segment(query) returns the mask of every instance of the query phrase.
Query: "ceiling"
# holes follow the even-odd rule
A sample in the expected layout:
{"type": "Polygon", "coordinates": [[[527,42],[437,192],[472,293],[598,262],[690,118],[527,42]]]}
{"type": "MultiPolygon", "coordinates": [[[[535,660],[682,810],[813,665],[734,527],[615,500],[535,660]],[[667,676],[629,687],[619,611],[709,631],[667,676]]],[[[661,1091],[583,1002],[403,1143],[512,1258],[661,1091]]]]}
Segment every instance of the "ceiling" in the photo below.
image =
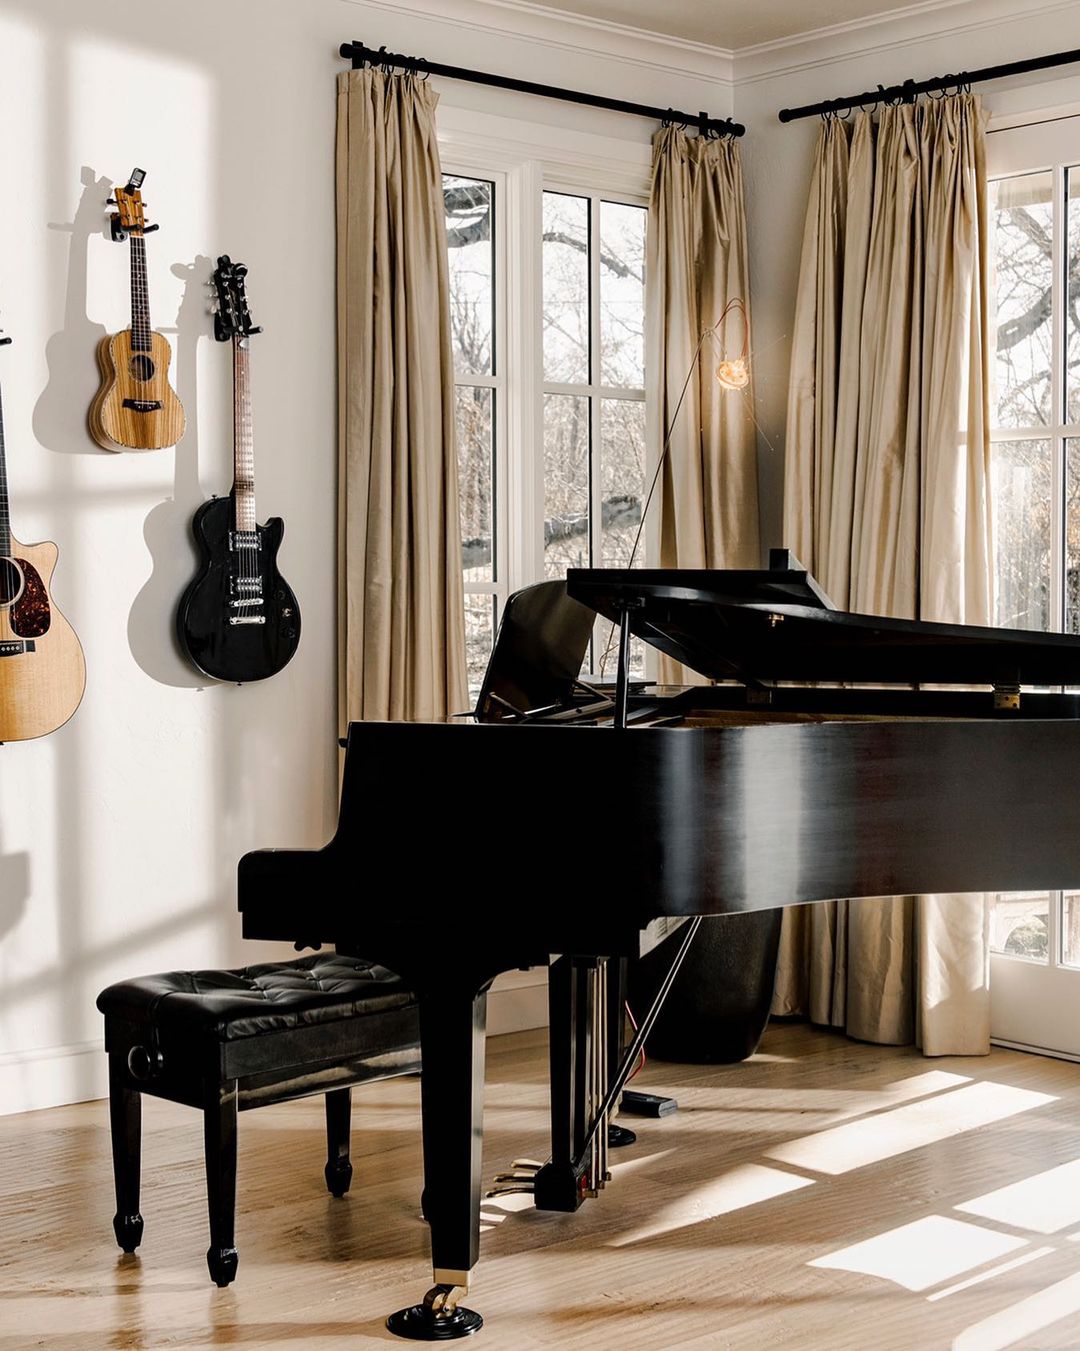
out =
{"type": "Polygon", "coordinates": [[[735,50],[844,23],[873,18],[907,6],[903,0],[785,0],[665,0],[573,0],[542,0],[543,7],[720,47],[735,50]]]}

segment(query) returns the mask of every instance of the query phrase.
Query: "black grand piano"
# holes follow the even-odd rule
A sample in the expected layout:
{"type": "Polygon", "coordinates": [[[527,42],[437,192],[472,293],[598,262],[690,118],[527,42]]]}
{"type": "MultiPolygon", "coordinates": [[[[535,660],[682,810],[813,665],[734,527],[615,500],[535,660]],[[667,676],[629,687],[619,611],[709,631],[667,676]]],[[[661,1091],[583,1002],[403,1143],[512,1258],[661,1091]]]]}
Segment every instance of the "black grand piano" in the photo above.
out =
{"type": "Polygon", "coordinates": [[[390,1317],[390,1329],[413,1339],[445,1340],[475,1331],[482,1319],[458,1303],[479,1255],[485,991],[498,973],[550,964],[552,1148],[550,1161],[526,1183],[539,1205],[571,1211],[605,1182],[608,1120],[630,1065],[701,918],[830,898],[1080,887],[1080,697],[1057,689],[1080,684],[1080,637],[894,620],[837,611],[790,554],[776,550],[761,571],[579,571],[519,593],[509,601],[474,715],[469,721],[428,724],[355,723],[349,726],[338,830],[324,850],[260,850],[239,863],[239,900],[245,936],[335,946],[386,964],[410,981],[420,996],[425,1195],[436,1283],[423,1302],[390,1317]],[[632,1045],[623,1048],[618,973],[657,917],[686,921],[672,968],[632,1045]],[[677,689],[634,683],[628,671],[632,635],[681,661],[714,683],[677,689]],[[620,627],[615,687],[583,685],[578,674],[598,614],[620,627]],[[483,829],[488,889],[477,891],[475,860],[464,851],[483,829]]]}

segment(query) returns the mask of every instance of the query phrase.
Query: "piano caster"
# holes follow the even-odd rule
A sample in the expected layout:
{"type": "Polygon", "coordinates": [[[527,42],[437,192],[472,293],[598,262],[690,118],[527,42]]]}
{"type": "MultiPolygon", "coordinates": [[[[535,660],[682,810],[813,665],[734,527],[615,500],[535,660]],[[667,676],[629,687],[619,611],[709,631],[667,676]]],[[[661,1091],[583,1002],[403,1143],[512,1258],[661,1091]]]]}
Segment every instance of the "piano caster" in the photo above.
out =
{"type": "Polygon", "coordinates": [[[386,1327],[393,1334],[409,1340],[431,1341],[456,1339],[472,1335],[483,1327],[483,1317],[474,1311],[457,1305],[458,1298],[467,1292],[464,1287],[438,1283],[428,1291],[423,1302],[398,1311],[386,1318],[386,1327]]]}
{"type": "Polygon", "coordinates": [[[637,1136],[633,1130],[612,1123],[608,1128],[608,1144],[610,1148],[621,1148],[636,1144],[637,1136]]]}
{"type": "Polygon", "coordinates": [[[117,1242],[121,1249],[128,1254],[134,1253],[142,1241],[144,1226],[142,1214],[124,1215],[117,1213],[114,1218],[113,1227],[117,1242]]]}
{"type": "Polygon", "coordinates": [[[235,1280],[238,1264],[238,1254],[236,1248],[218,1248],[210,1247],[207,1252],[207,1264],[212,1279],[219,1288],[225,1288],[235,1280]]]}

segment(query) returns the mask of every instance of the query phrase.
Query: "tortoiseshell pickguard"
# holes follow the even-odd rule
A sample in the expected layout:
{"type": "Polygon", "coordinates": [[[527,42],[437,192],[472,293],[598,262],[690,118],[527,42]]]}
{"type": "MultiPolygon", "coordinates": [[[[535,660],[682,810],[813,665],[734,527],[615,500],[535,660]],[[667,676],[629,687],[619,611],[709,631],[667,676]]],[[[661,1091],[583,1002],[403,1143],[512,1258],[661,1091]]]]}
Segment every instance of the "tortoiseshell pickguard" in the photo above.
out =
{"type": "Polygon", "coordinates": [[[51,610],[49,596],[37,570],[25,560],[17,558],[15,560],[24,575],[24,588],[17,602],[12,606],[10,621],[13,632],[18,637],[28,639],[41,637],[48,631],[51,621],[51,610]]]}

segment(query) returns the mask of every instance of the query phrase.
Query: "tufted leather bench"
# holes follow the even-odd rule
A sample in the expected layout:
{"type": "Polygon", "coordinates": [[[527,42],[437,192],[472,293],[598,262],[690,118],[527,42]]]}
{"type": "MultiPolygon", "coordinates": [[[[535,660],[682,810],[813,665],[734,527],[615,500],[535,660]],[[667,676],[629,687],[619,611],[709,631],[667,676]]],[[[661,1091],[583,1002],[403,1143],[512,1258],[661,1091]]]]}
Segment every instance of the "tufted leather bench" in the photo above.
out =
{"type": "Polygon", "coordinates": [[[224,1287],[234,1279],[238,1262],[234,1241],[237,1111],[325,1092],[328,1157],[324,1178],[332,1195],[345,1195],[353,1177],[350,1156],[351,1085],[420,1070],[417,1000],[399,977],[383,967],[354,958],[319,954],[292,961],[225,970],[168,972],[113,984],[100,994],[96,1004],[105,1017],[105,1043],[109,1058],[111,1131],[117,1206],[113,1227],[122,1250],[133,1253],[141,1241],[144,1223],[140,1213],[141,1095],[148,1094],[202,1109],[211,1241],[206,1260],[215,1283],[224,1287]]]}

